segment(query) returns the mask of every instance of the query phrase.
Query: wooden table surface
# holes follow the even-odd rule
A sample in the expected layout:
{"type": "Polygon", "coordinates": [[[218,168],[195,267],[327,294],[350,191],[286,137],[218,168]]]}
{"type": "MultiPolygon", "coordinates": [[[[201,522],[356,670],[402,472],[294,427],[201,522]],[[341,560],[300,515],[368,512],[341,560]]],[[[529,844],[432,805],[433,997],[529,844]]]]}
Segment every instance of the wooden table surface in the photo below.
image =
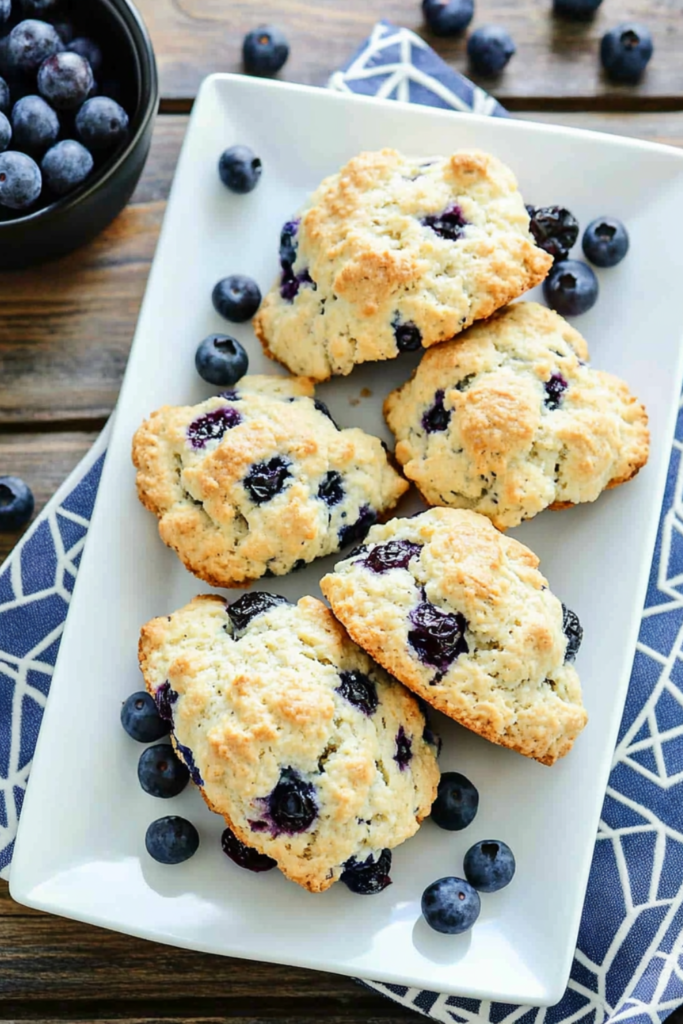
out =
{"type": "MultiPolygon", "coordinates": [[[[156,46],[163,98],[148,166],[129,207],[97,241],[74,255],[33,271],[0,275],[0,472],[23,476],[35,492],[38,512],[94,440],[115,404],[189,111],[201,79],[210,72],[240,70],[241,39],[247,30],[268,20],[283,26],[291,41],[291,56],[281,78],[318,85],[353,52],[378,18],[387,18],[421,32],[456,69],[467,70],[464,41],[432,39],[422,26],[419,0],[164,0],[138,0],[156,46]]],[[[329,975],[183,952],[29,911],[11,901],[6,885],[0,882],[0,1021],[211,1021],[352,1024],[418,1019],[416,1015],[346,980],[329,975]]],[[[683,145],[683,0],[606,0],[593,22],[578,25],[558,20],[550,14],[551,0],[477,0],[476,24],[495,21],[510,28],[519,52],[498,81],[480,81],[521,117],[584,127],[683,145]],[[598,42],[606,28],[628,18],[638,18],[652,28],[656,55],[638,87],[613,87],[599,71],[598,42]]],[[[19,537],[0,535],[0,561],[19,537]]]]}

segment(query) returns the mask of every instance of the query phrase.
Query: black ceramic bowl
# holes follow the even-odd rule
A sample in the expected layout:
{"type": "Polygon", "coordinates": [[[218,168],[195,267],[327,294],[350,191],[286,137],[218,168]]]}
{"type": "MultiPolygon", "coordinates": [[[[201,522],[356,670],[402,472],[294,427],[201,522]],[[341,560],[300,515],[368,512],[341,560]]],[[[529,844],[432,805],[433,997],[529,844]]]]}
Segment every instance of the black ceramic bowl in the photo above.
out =
{"type": "Polygon", "coordinates": [[[80,34],[87,34],[100,41],[108,64],[103,73],[102,94],[108,93],[107,74],[115,82],[119,94],[114,96],[126,109],[130,118],[130,133],[127,143],[93,172],[90,178],[75,192],[31,213],[11,219],[0,218],[0,270],[18,269],[60,256],[91,240],[113,220],[128,202],[140,177],[148,154],[159,97],[156,63],[150,38],[138,12],[129,0],[74,0],[66,9],[76,23],[80,34]]]}

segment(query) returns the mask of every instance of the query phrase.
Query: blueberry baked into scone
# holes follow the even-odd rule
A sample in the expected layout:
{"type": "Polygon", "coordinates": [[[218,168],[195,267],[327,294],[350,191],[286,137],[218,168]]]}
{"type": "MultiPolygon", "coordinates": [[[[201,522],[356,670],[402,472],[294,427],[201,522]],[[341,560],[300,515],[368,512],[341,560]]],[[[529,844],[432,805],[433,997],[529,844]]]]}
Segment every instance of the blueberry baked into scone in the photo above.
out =
{"type": "Polygon", "coordinates": [[[440,508],[371,528],[364,543],[323,578],[320,586],[334,613],[352,637],[375,660],[429,704],[485,738],[550,766],[568,752],[587,721],[578,675],[572,664],[583,636],[577,616],[559,603],[538,568],[539,560],[527,547],[497,531],[487,518],[467,510],[440,508]]]}
{"type": "Polygon", "coordinates": [[[249,592],[230,605],[218,596],[197,597],[176,613],[149,621],[142,629],[139,648],[140,664],[148,691],[154,696],[161,714],[171,722],[174,744],[211,809],[224,817],[236,840],[272,859],[289,879],[314,892],[323,892],[341,877],[355,891],[376,892],[389,882],[390,850],[414,834],[432,806],[439,776],[432,735],[414,696],[377,666],[351,640],[324,604],[307,596],[294,605],[275,595],[249,592]]]}
{"type": "Polygon", "coordinates": [[[529,217],[512,171],[494,156],[478,151],[459,151],[448,157],[412,158],[389,149],[359,154],[319,186],[301,212],[282,229],[280,252],[281,275],[255,317],[254,326],[267,354],[294,372],[319,380],[350,373],[356,363],[384,360],[447,340],[541,282],[552,265],[552,258],[537,246],[529,230],[529,217]]]}
{"type": "Polygon", "coordinates": [[[272,376],[245,376],[233,390],[194,406],[160,408],[139,428],[132,443],[139,501],[159,518],[159,535],[192,573],[212,585],[222,587],[238,586],[266,575],[282,575],[360,539],[378,516],[394,506],[409,485],[391,466],[381,441],[357,428],[339,429],[323,403],[315,399],[311,381],[272,376]]]}
{"type": "Polygon", "coordinates": [[[407,477],[415,482],[428,504],[472,509],[489,517],[500,530],[511,527],[547,508],[557,509],[596,500],[602,491],[630,480],[648,460],[649,440],[646,411],[620,379],[588,366],[588,347],[583,337],[558,314],[535,303],[523,302],[506,308],[459,337],[425,353],[411,380],[390,394],[385,403],[385,417],[397,440],[396,456],[407,477]]]}

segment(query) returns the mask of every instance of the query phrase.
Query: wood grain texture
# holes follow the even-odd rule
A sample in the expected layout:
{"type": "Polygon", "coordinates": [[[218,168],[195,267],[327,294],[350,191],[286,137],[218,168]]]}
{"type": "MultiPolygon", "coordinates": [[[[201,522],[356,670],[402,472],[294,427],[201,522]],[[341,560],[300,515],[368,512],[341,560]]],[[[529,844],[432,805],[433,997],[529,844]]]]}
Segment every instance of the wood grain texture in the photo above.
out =
{"type": "MultiPolygon", "coordinates": [[[[517,45],[517,53],[502,75],[494,79],[479,79],[480,83],[516,109],[528,105],[585,106],[599,102],[602,106],[632,109],[664,104],[683,106],[683,71],[680,64],[683,41],[683,0],[621,0],[617,3],[606,0],[593,21],[583,25],[565,21],[552,15],[552,0],[479,0],[472,28],[484,23],[498,23],[509,29],[517,45]],[[599,42],[605,30],[630,18],[646,22],[654,37],[656,53],[641,83],[636,86],[614,86],[605,79],[599,62],[599,42]]],[[[196,93],[200,80],[209,73],[241,71],[241,45],[244,34],[256,25],[272,22],[285,28],[291,45],[290,59],[280,75],[285,80],[322,85],[332,70],[347,61],[376,22],[383,18],[419,32],[453,67],[469,75],[464,39],[446,40],[431,35],[423,23],[419,0],[261,0],[142,0],[138,2],[151,32],[158,53],[163,97],[170,103],[185,105],[196,93]]]]}

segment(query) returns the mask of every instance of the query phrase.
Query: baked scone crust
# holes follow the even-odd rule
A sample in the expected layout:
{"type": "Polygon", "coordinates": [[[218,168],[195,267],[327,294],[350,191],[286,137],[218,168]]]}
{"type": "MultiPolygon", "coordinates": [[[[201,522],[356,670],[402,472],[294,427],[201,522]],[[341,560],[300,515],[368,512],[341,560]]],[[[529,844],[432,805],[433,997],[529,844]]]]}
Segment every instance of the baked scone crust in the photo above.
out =
{"type": "Polygon", "coordinates": [[[426,352],[411,379],[388,396],[384,405],[386,419],[396,438],[396,458],[429,504],[472,509],[489,517],[500,530],[515,526],[546,508],[558,509],[596,500],[602,491],[630,480],[649,459],[649,435],[646,411],[621,379],[587,366],[588,348],[584,338],[558,314],[538,304],[524,301],[505,308],[457,338],[426,352]]]}
{"type": "Polygon", "coordinates": [[[362,861],[411,837],[430,811],[439,778],[435,747],[424,739],[425,721],[414,697],[359,650],[323,602],[305,597],[295,605],[280,602],[254,617],[243,630],[236,630],[220,596],[199,596],[175,613],[149,621],[141,630],[139,658],[148,691],[154,696],[167,682],[165,702],[172,710],[174,742],[210,808],[219,814],[243,843],[273,858],[286,876],[312,892],[323,892],[339,878],[350,857],[362,861]],[[267,820],[267,801],[285,771],[295,772],[313,791],[318,813],[310,827],[299,833],[279,833],[267,820]],[[340,672],[363,672],[373,683],[378,706],[368,715],[338,692],[340,672]],[[402,767],[396,759],[399,730],[411,754],[402,767]]]}
{"type": "Polygon", "coordinates": [[[568,753],[587,721],[577,672],[567,660],[568,642],[563,630],[563,607],[538,569],[539,560],[527,547],[497,531],[488,519],[471,511],[437,508],[408,519],[397,519],[371,529],[363,546],[342,561],[320,582],[323,593],[352,638],[388,671],[428,703],[486,739],[549,765],[568,753]],[[438,655],[429,663],[419,654],[420,637],[415,635],[417,609],[428,607],[439,620],[442,637],[450,628],[451,659],[437,666],[438,655]],[[411,559],[406,564],[377,572],[367,563],[368,555],[391,542],[400,542],[411,559]],[[461,639],[453,646],[452,623],[460,622],[461,639]]]}
{"type": "Polygon", "coordinates": [[[355,524],[367,525],[396,504],[409,485],[391,465],[381,441],[357,428],[340,430],[315,398],[311,381],[273,376],[247,376],[230,392],[195,406],[166,406],[154,413],[135,433],[132,455],[137,472],[137,489],[141,503],[158,517],[160,536],[192,573],[215,587],[242,586],[267,574],[282,575],[321,556],[332,553],[354,540],[355,524]],[[248,487],[255,466],[272,466],[282,485],[277,494],[259,503],[248,487]],[[199,437],[202,422],[208,424],[203,433],[224,433],[220,436],[199,437]],[[326,485],[328,501],[319,497],[326,485]]]}
{"type": "Polygon", "coordinates": [[[512,171],[495,157],[480,151],[460,151],[446,158],[412,159],[393,150],[361,153],[317,188],[297,219],[289,224],[293,247],[284,257],[282,275],[265,298],[253,324],[267,354],[294,372],[319,380],[350,372],[358,363],[395,358],[399,353],[396,330],[409,324],[419,332],[415,345],[427,348],[452,337],[480,318],[485,318],[544,279],[553,260],[536,245],[529,231],[529,218],[512,171]],[[429,223],[443,216],[452,219],[438,232],[429,223]]]}

